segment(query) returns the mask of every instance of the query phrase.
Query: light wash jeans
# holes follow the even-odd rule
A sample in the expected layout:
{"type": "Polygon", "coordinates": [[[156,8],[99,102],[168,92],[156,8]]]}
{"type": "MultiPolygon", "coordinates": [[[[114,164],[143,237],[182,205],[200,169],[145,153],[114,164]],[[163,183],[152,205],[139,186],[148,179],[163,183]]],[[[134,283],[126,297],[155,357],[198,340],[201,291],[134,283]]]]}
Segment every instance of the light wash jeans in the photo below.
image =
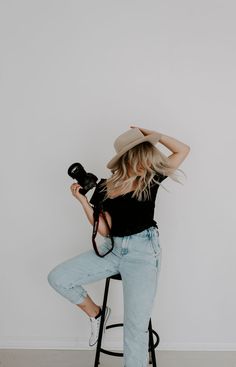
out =
{"type": "MultiPolygon", "coordinates": [[[[154,303],[160,270],[162,249],[160,245],[158,228],[154,227],[149,228],[136,234],[122,237],[114,237],[114,248],[109,254],[103,257],[99,257],[95,252],[93,248],[63,262],[50,271],[48,275],[48,282],[55,290],[74,304],[79,304],[83,302],[88,293],[82,286],[82,285],[98,281],[115,274],[120,273],[122,278],[124,311],[123,330],[123,341],[124,367],[146,367],[148,359],[148,344],[149,338],[148,329],[149,321],[154,303]]],[[[111,247],[111,239],[104,237],[104,241],[98,247],[99,253],[104,255],[111,247]]]]}

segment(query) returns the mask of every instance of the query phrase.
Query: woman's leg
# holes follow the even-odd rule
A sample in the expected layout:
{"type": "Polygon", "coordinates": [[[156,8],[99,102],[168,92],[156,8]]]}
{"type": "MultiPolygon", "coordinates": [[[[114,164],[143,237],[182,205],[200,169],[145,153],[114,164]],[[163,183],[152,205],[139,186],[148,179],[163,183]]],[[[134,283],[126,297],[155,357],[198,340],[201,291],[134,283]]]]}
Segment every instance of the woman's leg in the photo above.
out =
{"type": "Polygon", "coordinates": [[[83,302],[79,304],[76,305],[83,310],[88,316],[93,317],[94,317],[99,314],[100,310],[100,306],[95,303],[94,302],[90,297],[91,296],[87,295],[83,302]]]}
{"type": "MultiPolygon", "coordinates": [[[[95,252],[93,248],[87,251],[82,253],[59,264],[49,272],[48,276],[47,276],[49,284],[60,294],[71,302],[79,307],[90,316],[98,315],[99,307],[89,296],[86,290],[82,286],[82,285],[98,281],[107,277],[119,273],[117,257],[111,253],[103,257],[99,257],[95,252]]],[[[107,242],[105,241],[98,249],[99,253],[103,254],[107,252],[107,242]]]]}
{"type": "Polygon", "coordinates": [[[142,238],[136,235],[130,236],[127,245],[128,253],[122,259],[120,266],[120,271],[122,279],[124,303],[124,320],[123,337],[124,367],[146,367],[148,359],[148,346],[149,336],[148,329],[149,323],[157,289],[157,285],[160,267],[161,255],[161,250],[155,232],[147,230],[142,238]]]}

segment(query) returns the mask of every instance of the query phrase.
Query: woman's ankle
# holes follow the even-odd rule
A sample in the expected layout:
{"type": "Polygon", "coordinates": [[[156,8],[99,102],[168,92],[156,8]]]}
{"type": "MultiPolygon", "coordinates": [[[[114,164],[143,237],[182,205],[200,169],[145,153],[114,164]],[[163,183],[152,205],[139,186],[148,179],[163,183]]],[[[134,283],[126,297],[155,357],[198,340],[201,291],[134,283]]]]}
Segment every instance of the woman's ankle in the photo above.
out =
{"type": "Polygon", "coordinates": [[[99,307],[99,311],[95,317],[95,319],[96,319],[101,316],[102,312],[102,310],[100,306],[99,307]]]}

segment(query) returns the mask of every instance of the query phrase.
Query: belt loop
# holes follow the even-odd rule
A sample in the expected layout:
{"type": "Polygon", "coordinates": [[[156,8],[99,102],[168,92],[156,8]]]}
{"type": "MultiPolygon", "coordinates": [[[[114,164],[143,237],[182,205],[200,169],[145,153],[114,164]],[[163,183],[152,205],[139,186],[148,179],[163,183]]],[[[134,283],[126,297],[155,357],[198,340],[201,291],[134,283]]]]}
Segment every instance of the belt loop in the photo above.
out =
{"type": "Polygon", "coordinates": [[[128,243],[130,236],[124,236],[122,240],[122,246],[120,247],[124,248],[127,248],[128,247],[128,243]]]}

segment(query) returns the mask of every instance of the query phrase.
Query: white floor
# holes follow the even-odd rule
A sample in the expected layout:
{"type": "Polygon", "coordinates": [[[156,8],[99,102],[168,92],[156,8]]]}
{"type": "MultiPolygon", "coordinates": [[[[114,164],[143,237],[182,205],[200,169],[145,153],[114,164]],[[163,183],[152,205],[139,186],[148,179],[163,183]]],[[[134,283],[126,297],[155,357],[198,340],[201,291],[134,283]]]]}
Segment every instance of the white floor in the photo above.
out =
{"type": "MultiPolygon", "coordinates": [[[[55,350],[43,350],[4,349],[0,349],[0,367],[93,367],[94,365],[95,351],[55,350]]],[[[193,352],[189,351],[185,352],[171,351],[156,351],[157,367],[236,367],[236,352],[193,352]]],[[[101,353],[99,367],[123,367],[123,357],[115,357],[107,355],[101,353]]],[[[150,363],[148,366],[152,366],[150,363]]]]}

